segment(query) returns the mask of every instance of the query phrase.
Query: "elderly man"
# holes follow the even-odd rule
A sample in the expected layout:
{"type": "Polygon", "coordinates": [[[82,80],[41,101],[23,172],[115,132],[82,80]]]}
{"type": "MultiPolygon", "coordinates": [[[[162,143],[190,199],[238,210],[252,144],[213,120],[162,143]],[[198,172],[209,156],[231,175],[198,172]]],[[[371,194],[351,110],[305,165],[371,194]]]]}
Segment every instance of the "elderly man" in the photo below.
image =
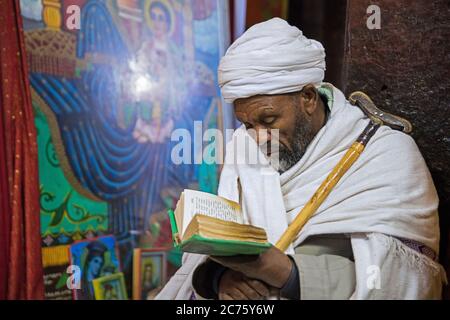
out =
{"type": "MultiPolygon", "coordinates": [[[[182,266],[157,297],[161,299],[262,299],[272,297],[293,299],[439,299],[445,274],[436,260],[439,240],[437,208],[438,200],[433,183],[425,163],[414,141],[407,135],[381,125],[358,160],[347,172],[298,235],[286,253],[274,248],[258,256],[212,257],[185,253],[182,266]]],[[[226,162],[221,175],[219,194],[242,203],[248,222],[264,228],[271,242],[275,243],[298,213],[367,125],[369,121],[362,111],[349,103],[337,88],[323,82],[325,66],[325,54],[321,43],[305,38],[299,29],[289,25],[283,20],[276,18],[252,27],[231,45],[219,67],[219,81],[224,99],[234,105],[236,117],[244,124],[236,132],[230,144],[251,130],[268,132],[264,139],[253,135],[253,149],[236,150],[238,158],[245,152],[262,152],[261,145],[277,144],[279,161],[276,167],[271,164],[252,165],[244,163],[226,162]],[[278,142],[274,141],[271,133],[278,129],[278,142]]],[[[227,149],[227,159],[237,155],[227,149]]],[[[271,156],[273,145],[265,155],[271,156]]]]}

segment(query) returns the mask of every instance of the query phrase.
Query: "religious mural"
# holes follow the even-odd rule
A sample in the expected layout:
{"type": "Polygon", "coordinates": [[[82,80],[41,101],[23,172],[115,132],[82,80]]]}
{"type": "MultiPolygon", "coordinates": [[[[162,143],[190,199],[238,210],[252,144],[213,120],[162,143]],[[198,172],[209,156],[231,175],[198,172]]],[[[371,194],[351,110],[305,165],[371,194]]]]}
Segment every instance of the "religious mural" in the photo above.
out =
{"type": "MultiPolygon", "coordinates": [[[[185,128],[194,135],[194,121],[201,121],[202,129],[221,128],[223,114],[216,76],[217,67],[227,36],[223,31],[223,2],[216,0],[21,0],[21,10],[24,23],[27,57],[38,138],[42,243],[44,247],[69,244],[75,241],[110,234],[116,236],[124,277],[130,274],[133,247],[171,247],[171,232],[166,210],[174,207],[183,188],[193,188],[208,192],[216,192],[218,177],[218,166],[204,163],[175,165],[171,160],[171,149],[180,141],[172,141],[171,134],[175,128],[185,128]],[[79,9],[79,21],[75,19],[79,9]]],[[[192,146],[192,155],[202,151],[197,147],[192,146]]],[[[171,253],[169,257],[179,262],[179,257],[171,253]]]]}
{"type": "Polygon", "coordinates": [[[120,272],[120,266],[117,248],[116,239],[112,236],[106,236],[88,240],[78,241],[70,246],[70,260],[71,264],[79,266],[81,274],[79,275],[81,284],[80,289],[74,288],[73,292],[74,296],[77,300],[94,300],[94,286],[92,281],[95,279],[120,272]]]}
{"type": "Polygon", "coordinates": [[[67,179],[62,168],[57,156],[50,132],[50,128],[45,116],[36,103],[35,105],[35,122],[37,130],[37,136],[39,149],[38,158],[40,177],[41,233],[44,246],[54,246],[58,244],[65,244],[75,240],[81,239],[85,236],[89,238],[94,236],[98,233],[107,232],[107,206],[105,202],[92,200],[79,194],[67,179]]]}

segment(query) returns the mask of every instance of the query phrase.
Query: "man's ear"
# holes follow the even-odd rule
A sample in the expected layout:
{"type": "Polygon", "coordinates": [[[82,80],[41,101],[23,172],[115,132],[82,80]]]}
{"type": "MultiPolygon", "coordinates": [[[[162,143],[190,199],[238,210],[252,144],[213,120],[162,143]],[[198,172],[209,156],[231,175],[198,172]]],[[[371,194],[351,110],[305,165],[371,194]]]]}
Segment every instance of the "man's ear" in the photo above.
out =
{"type": "Polygon", "coordinates": [[[318,105],[319,95],[319,94],[317,90],[314,85],[310,84],[306,84],[301,91],[300,96],[303,106],[304,110],[307,114],[311,116],[316,110],[318,105]]]}

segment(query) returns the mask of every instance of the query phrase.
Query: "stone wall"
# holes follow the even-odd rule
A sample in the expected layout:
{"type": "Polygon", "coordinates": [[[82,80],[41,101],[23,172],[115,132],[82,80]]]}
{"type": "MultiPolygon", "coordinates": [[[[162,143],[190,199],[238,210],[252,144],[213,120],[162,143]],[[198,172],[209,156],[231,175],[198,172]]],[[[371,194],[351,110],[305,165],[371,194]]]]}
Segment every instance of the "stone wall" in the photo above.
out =
{"type": "Polygon", "coordinates": [[[448,41],[450,37],[450,10],[448,1],[443,0],[433,1],[384,0],[378,1],[355,0],[348,0],[347,11],[346,42],[344,56],[344,90],[348,94],[356,90],[361,90],[369,94],[378,105],[387,111],[406,117],[413,123],[414,129],[413,136],[423,154],[432,174],[440,199],[441,248],[440,258],[450,276],[449,218],[450,208],[450,126],[450,79],[449,75],[450,65],[450,45],[448,41]],[[381,10],[381,29],[369,30],[365,24],[369,15],[365,12],[370,4],[377,4],[381,10]]]}
{"type": "MultiPolygon", "coordinates": [[[[444,265],[450,278],[450,237],[449,233],[450,219],[450,101],[450,79],[449,75],[450,65],[450,13],[449,2],[445,0],[416,1],[400,0],[338,0],[334,1],[318,0],[290,1],[289,21],[303,30],[305,35],[323,42],[327,55],[327,63],[326,80],[332,82],[348,95],[353,91],[360,90],[369,94],[377,105],[385,110],[409,119],[414,125],[413,137],[419,146],[429,167],[440,197],[440,212],[441,241],[440,260],[444,265]],[[368,18],[367,9],[370,5],[376,5],[380,8],[381,28],[370,30],[366,24],[368,18]]],[[[450,299],[450,291],[447,287],[445,296],[450,299]]]]}

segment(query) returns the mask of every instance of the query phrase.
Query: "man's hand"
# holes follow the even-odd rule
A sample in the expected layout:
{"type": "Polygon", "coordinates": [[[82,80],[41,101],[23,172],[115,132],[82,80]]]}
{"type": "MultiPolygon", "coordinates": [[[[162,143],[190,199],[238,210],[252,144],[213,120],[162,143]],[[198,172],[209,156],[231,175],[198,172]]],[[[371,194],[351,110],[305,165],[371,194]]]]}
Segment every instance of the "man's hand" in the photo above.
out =
{"type": "Polygon", "coordinates": [[[225,271],[220,280],[219,286],[219,290],[218,295],[220,300],[261,300],[269,296],[269,288],[265,284],[260,281],[252,279],[245,277],[242,273],[238,272],[229,269],[225,271]]]}
{"type": "Polygon", "coordinates": [[[226,267],[241,273],[249,278],[260,280],[276,288],[281,288],[285,284],[289,277],[292,267],[292,263],[289,257],[274,246],[262,254],[253,256],[247,255],[240,255],[229,257],[225,257],[211,256],[210,258],[226,267]]]}

